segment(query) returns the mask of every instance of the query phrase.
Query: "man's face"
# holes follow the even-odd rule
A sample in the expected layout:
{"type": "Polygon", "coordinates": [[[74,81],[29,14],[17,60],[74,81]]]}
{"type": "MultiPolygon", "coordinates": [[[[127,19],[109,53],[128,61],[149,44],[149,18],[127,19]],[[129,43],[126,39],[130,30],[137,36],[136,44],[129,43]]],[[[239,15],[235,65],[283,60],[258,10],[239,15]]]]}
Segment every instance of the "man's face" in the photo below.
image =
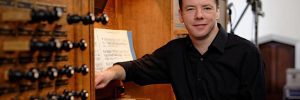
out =
{"type": "Polygon", "coordinates": [[[216,5],[215,0],[183,0],[182,3],[182,7],[180,11],[179,10],[180,16],[180,21],[184,23],[189,33],[193,38],[197,38],[201,39],[206,37],[210,33],[214,30],[217,30],[216,24],[219,17],[219,11],[217,6],[216,5]]]}

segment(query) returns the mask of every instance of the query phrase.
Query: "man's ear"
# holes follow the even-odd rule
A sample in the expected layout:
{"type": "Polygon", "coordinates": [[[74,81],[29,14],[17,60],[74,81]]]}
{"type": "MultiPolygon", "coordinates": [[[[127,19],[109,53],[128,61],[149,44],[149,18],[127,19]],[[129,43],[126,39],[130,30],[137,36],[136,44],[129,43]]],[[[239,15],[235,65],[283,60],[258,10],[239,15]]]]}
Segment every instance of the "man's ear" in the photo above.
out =
{"type": "Polygon", "coordinates": [[[182,24],[183,22],[182,12],[179,8],[178,12],[179,14],[179,19],[182,24]]]}
{"type": "Polygon", "coordinates": [[[218,7],[217,12],[216,19],[217,21],[220,17],[220,9],[218,7]]]}

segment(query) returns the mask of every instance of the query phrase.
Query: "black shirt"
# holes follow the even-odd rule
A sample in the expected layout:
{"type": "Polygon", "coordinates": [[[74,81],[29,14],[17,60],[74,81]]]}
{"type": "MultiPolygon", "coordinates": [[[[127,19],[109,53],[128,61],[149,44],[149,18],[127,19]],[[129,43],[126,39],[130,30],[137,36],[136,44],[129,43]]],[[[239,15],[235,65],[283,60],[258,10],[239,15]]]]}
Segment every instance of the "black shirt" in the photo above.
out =
{"type": "Polygon", "coordinates": [[[205,54],[201,55],[192,44],[189,37],[177,39],[171,41],[151,54],[148,54],[139,59],[133,61],[117,63],[123,66],[126,72],[126,81],[133,81],[138,84],[143,85],[161,83],[170,83],[176,96],[177,100],[264,100],[265,95],[264,78],[262,59],[258,50],[251,42],[238,36],[232,34],[228,34],[219,24],[218,26],[220,30],[205,54]]]}

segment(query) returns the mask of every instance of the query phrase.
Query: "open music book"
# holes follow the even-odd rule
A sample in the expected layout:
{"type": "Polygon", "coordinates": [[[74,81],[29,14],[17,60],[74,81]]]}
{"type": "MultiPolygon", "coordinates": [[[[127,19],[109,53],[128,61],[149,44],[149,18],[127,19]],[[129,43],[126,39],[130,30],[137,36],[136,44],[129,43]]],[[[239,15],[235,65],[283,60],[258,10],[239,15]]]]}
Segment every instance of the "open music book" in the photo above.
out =
{"type": "Polygon", "coordinates": [[[103,29],[95,28],[94,31],[94,49],[95,67],[95,71],[102,71],[113,65],[114,63],[119,62],[131,60],[136,59],[136,58],[133,46],[132,37],[132,33],[128,31],[124,30],[117,30],[103,29]]]}

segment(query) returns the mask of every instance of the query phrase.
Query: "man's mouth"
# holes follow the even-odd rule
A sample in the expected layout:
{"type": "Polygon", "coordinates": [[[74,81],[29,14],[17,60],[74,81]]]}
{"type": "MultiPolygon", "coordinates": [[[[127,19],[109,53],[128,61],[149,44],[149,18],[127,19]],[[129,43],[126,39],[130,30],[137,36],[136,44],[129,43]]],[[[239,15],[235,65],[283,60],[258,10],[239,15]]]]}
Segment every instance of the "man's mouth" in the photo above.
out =
{"type": "Polygon", "coordinates": [[[206,26],[208,24],[193,24],[194,27],[202,28],[206,26]]]}

